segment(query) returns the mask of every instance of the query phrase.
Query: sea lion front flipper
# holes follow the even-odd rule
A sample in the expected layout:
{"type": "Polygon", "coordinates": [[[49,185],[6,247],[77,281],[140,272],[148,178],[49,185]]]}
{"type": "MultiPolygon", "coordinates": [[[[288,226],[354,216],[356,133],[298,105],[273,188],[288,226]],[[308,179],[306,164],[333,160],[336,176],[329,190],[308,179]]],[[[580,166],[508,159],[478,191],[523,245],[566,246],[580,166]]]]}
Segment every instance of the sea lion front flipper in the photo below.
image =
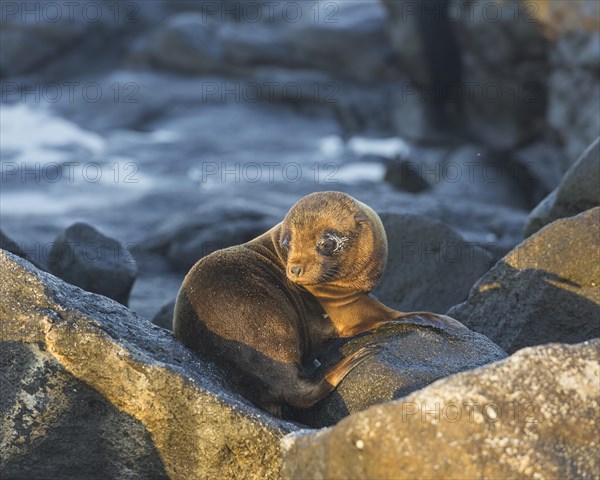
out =
{"type": "Polygon", "coordinates": [[[401,313],[399,317],[389,320],[392,322],[403,323],[426,326],[436,328],[443,330],[448,330],[462,332],[467,332],[470,330],[456,319],[445,315],[428,312],[409,312],[405,313],[401,313]]]}

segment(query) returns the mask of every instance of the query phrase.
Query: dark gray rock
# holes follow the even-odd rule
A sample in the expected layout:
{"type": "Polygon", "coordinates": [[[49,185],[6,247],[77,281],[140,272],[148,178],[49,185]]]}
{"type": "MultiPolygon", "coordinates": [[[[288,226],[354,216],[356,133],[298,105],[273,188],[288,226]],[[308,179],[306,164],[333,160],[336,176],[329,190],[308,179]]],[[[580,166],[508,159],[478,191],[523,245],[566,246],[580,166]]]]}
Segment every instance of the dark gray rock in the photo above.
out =
{"type": "Polygon", "coordinates": [[[388,263],[380,285],[373,292],[383,303],[403,311],[415,311],[424,310],[442,313],[451,306],[467,298],[470,288],[492,265],[491,254],[478,245],[467,242],[451,228],[440,221],[420,216],[382,213],[381,217],[388,237],[388,263]]]}
{"type": "Polygon", "coordinates": [[[282,475],[284,479],[350,478],[357,479],[391,478],[405,480],[420,478],[443,479],[488,478],[597,478],[600,473],[600,462],[597,454],[598,420],[600,413],[600,391],[597,386],[600,370],[600,339],[575,345],[553,344],[524,349],[504,360],[467,372],[463,372],[438,381],[397,401],[375,406],[353,415],[328,430],[299,432],[288,435],[282,442],[284,453],[282,475]]]}
{"type": "Polygon", "coordinates": [[[161,308],[152,319],[152,323],[168,330],[173,330],[173,320],[174,314],[175,300],[173,300],[161,307],[161,308]]]}
{"type": "Polygon", "coordinates": [[[29,256],[27,252],[22,249],[17,243],[10,238],[0,229],[0,249],[6,250],[30,262],[37,268],[42,270],[46,270],[41,264],[34,259],[29,256]]]}
{"type": "Polygon", "coordinates": [[[447,314],[457,319],[473,330],[482,333],[510,353],[526,346],[555,342],[575,343],[600,336],[600,208],[594,208],[574,217],[554,222],[527,239],[505,257],[474,285],[467,300],[449,310],[447,314]]]}
{"type": "Polygon", "coordinates": [[[106,296],[126,305],[137,274],[137,267],[133,257],[125,245],[111,238],[104,235],[89,225],[82,223],[76,223],[65,230],[54,242],[48,254],[48,265],[51,272],[67,282],[91,292],[106,296]]]}
{"type": "Polygon", "coordinates": [[[546,225],[558,219],[576,215],[586,210],[600,205],[600,136],[582,154],[566,173],[558,187],[551,193],[530,213],[525,229],[525,236],[528,237],[546,225]]]}
{"type": "MultiPolygon", "coordinates": [[[[374,332],[348,341],[339,351],[346,357],[365,345],[377,344],[381,346],[377,352],[351,371],[334,392],[311,408],[297,413],[295,418],[303,423],[313,427],[321,427],[335,424],[345,416],[364,410],[371,406],[403,397],[439,379],[460,371],[469,370],[505,358],[506,353],[484,336],[473,332],[449,332],[423,327],[408,325],[385,326],[374,332]]],[[[334,364],[335,355],[326,356],[319,370],[325,371],[334,364]]]]}
{"type": "Polygon", "coordinates": [[[400,190],[412,193],[419,193],[427,190],[432,187],[421,174],[419,166],[409,161],[399,159],[388,164],[384,180],[400,190]]]}
{"type": "Polygon", "coordinates": [[[89,478],[132,478],[230,478],[279,479],[280,461],[279,439],[297,427],[268,416],[234,393],[214,365],[202,361],[174,339],[170,333],[146,321],[110,299],[84,291],[36,269],[23,260],[5,251],[0,251],[0,317],[2,321],[1,355],[3,372],[0,407],[3,420],[0,424],[2,455],[2,478],[89,478]]]}

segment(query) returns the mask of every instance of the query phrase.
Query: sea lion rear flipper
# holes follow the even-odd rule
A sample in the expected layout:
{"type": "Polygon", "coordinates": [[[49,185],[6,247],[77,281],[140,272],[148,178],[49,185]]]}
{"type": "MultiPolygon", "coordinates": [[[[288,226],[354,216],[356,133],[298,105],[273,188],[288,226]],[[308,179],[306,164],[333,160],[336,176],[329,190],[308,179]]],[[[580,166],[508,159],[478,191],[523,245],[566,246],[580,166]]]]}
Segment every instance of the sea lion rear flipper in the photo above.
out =
{"type": "Polygon", "coordinates": [[[314,380],[310,379],[300,378],[297,384],[297,388],[288,391],[285,397],[285,401],[289,404],[298,408],[309,408],[332,392],[349,372],[380,349],[379,345],[375,344],[365,346],[342,360],[328,370],[322,378],[314,380]]]}

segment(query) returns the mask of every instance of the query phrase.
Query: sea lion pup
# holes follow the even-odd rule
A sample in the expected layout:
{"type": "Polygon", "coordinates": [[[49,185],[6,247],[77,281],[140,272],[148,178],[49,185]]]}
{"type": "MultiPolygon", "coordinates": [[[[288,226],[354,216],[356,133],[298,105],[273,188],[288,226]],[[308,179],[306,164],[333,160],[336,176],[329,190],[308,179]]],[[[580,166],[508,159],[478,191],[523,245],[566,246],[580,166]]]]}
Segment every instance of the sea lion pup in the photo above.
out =
{"type": "Polygon", "coordinates": [[[407,313],[395,311],[367,294],[379,283],[387,261],[387,240],[381,220],[372,209],[340,191],[309,194],[294,205],[280,224],[250,242],[214,252],[197,262],[184,279],[176,301],[173,328],[175,336],[188,347],[223,367],[245,396],[264,409],[280,416],[283,404],[305,409],[327,396],[349,372],[378,347],[365,347],[339,362],[318,379],[306,376],[307,367],[325,348],[331,339],[356,335],[394,320],[444,328],[467,329],[450,317],[425,312],[407,313]]]}

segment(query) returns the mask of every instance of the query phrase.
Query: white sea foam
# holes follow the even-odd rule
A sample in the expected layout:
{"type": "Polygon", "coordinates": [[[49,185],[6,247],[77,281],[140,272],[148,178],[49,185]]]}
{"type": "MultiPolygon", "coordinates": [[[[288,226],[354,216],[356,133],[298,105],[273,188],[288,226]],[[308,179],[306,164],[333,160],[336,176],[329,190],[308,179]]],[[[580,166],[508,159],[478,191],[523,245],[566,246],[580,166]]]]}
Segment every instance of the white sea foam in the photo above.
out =
{"type": "Polygon", "coordinates": [[[393,158],[397,156],[406,157],[410,152],[410,147],[407,142],[398,137],[394,137],[383,139],[376,139],[356,136],[349,140],[347,146],[350,152],[360,156],[373,155],[389,158],[393,158]]]}
{"type": "Polygon", "coordinates": [[[384,164],[377,162],[357,162],[342,166],[331,178],[337,180],[341,183],[350,184],[357,184],[365,182],[379,182],[383,181],[385,175],[386,169],[384,164]]]}
{"type": "Polygon", "coordinates": [[[331,135],[324,137],[319,140],[319,151],[325,156],[329,158],[335,158],[341,156],[344,151],[344,143],[341,137],[337,135],[331,135]]]}
{"type": "Polygon", "coordinates": [[[25,104],[2,104],[0,119],[0,153],[5,152],[9,153],[11,161],[30,165],[37,164],[58,163],[64,160],[64,153],[61,149],[77,146],[87,150],[93,155],[99,154],[105,150],[105,141],[100,135],[84,130],[72,122],[53,115],[47,110],[43,108],[33,108],[25,104]]]}
{"type": "Polygon", "coordinates": [[[79,208],[91,208],[101,205],[117,204],[137,197],[152,188],[156,183],[155,179],[143,173],[134,158],[111,154],[104,138],[96,133],[85,130],[73,122],[57,116],[42,106],[33,107],[25,104],[2,105],[0,117],[0,154],[2,161],[2,183],[11,188],[2,188],[1,195],[3,213],[15,214],[58,214],[79,208]]]}

